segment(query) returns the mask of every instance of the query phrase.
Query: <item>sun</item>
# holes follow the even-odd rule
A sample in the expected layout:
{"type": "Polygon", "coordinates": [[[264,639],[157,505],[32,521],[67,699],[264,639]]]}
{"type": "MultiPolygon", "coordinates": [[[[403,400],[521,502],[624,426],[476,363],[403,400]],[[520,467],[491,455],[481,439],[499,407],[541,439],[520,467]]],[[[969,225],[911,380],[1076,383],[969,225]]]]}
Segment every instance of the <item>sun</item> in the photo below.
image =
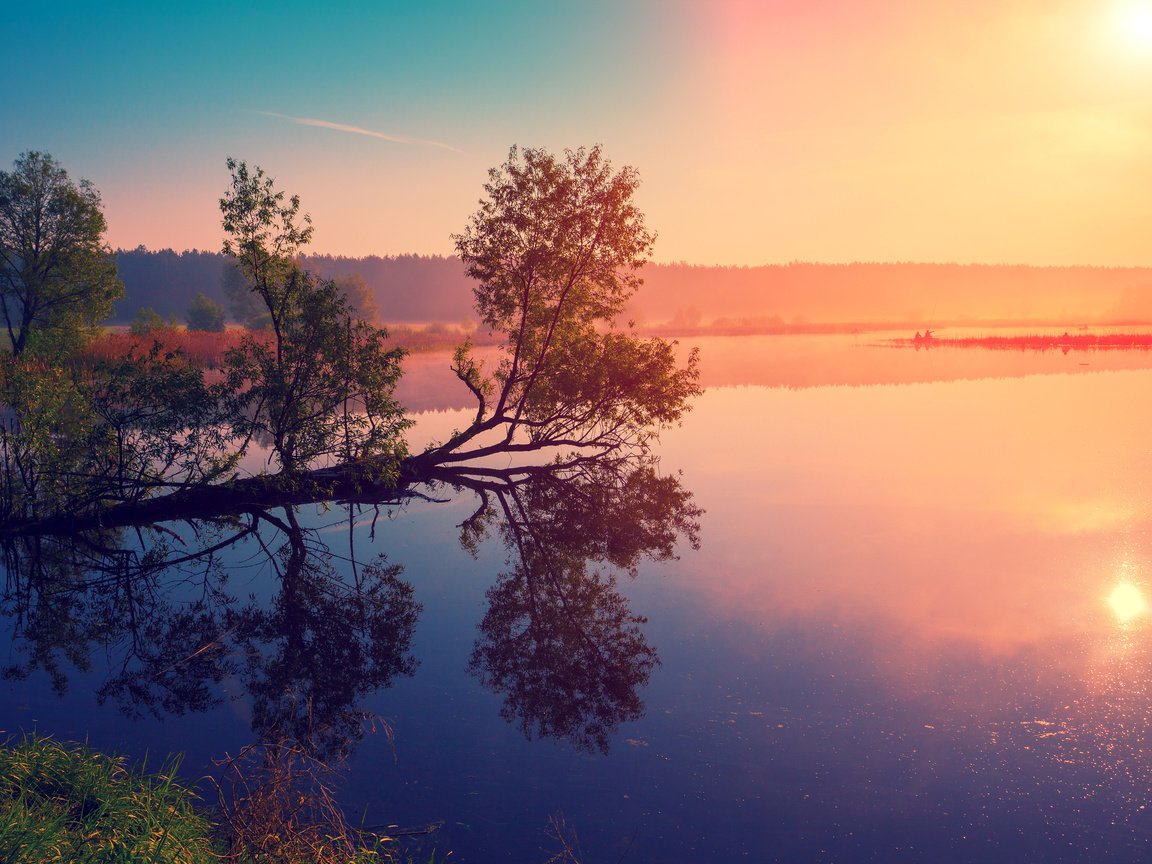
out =
{"type": "Polygon", "coordinates": [[[1118,10],[1117,21],[1117,28],[1122,38],[1135,48],[1152,49],[1152,2],[1128,2],[1118,10]]]}
{"type": "Polygon", "coordinates": [[[1126,623],[1148,611],[1148,606],[1143,594],[1134,584],[1123,582],[1116,586],[1108,597],[1107,601],[1116,617],[1122,623],[1126,623]]]}

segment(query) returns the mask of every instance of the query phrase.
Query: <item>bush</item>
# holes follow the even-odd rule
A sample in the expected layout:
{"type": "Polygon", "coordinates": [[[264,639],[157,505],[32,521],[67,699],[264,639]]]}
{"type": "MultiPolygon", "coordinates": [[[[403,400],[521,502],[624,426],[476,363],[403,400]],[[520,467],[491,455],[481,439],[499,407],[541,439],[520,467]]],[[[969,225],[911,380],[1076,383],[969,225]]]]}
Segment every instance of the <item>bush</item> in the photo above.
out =
{"type": "Polygon", "coordinates": [[[186,316],[188,331],[224,332],[225,328],[225,311],[223,307],[201,292],[193,300],[188,308],[186,316]]]}
{"type": "Polygon", "coordinates": [[[142,336],[166,330],[174,329],[178,326],[175,317],[166,319],[150,307],[145,306],[139,309],[130,326],[130,331],[133,335],[142,336]]]}

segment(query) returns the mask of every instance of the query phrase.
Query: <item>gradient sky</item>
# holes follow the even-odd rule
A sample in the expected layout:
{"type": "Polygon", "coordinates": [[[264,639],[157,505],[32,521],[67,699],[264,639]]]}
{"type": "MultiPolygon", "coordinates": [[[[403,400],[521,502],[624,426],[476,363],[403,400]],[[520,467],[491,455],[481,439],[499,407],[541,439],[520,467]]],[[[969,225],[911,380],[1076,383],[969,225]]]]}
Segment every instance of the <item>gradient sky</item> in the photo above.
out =
{"type": "Polygon", "coordinates": [[[8,36],[0,56],[0,167],[30,149],[49,151],[75,176],[91,179],[103,194],[112,246],[216,250],[221,242],[217,201],[227,185],[226,156],[262,165],[286,191],[300,194],[317,227],[312,251],[339,254],[447,253],[480,196],[487,169],[503,161],[511,144],[561,149],[600,142],[615,165],[635,164],[644,180],[638,199],[658,237],[656,261],[751,265],[792,261],[935,261],[1152,266],[1152,5],[1135,0],[491,0],[470,2],[180,3],[4,2],[2,11],[8,36]]]}

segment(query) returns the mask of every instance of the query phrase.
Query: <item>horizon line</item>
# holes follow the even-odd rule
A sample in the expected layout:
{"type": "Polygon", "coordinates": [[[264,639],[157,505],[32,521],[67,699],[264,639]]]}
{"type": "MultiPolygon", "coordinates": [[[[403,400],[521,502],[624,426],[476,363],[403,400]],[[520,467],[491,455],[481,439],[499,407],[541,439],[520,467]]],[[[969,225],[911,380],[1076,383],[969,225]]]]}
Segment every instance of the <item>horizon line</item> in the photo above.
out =
{"type": "MultiPolygon", "coordinates": [[[[1015,262],[904,260],[868,260],[856,259],[849,261],[792,259],[787,261],[765,262],[754,264],[714,263],[698,263],[681,260],[653,260],[646,263],[652,266],[677,267],[708,269],[755,269],[773,267],[810,266],[842,267],[861,266],[933,266],[1062,269],[1152,270],[1152,264],[1062,264],[1015,262]]],[[[433,252],[401,252],[356,254],[315,251],[301,253],[301,257],[308,258],[322,257],[352,259],[417,257],[450,259],[459,257],[453,253],[433,252]]],[[[179,251],[170,246],[150,248],[144,243],[131,248],[116,246],[112,254],[143,252],[149,254],[168,252],[179,255],[188,254],[225,254],[218,249],[185,248],[179,251]]]]}

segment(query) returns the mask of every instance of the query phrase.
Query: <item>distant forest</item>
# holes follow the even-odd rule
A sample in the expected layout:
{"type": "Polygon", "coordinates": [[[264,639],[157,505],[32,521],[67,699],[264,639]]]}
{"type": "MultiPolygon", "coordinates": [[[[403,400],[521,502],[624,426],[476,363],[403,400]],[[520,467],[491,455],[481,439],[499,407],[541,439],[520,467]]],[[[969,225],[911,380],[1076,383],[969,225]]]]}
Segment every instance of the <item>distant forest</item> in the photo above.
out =
{"type": "MultiPolygon", "coordinates": [[[[322,277],[331,279],[359,274],[375,295],[382,316],[388,323],[433,322],[461,323],[473,316],[471,286],[458,259],[439,256],[402,255],[385,257],[350,258],[327,256],[305,256],[303,266],[322,277]]],[[[229,302],[224,287],[225,275],[230,266],[229,259],[221,253],[193,251],[176,252],[170,249],[152,251],[139,247],[132,251],[118,250],[119,275],[125,286],[125,297],[117,305],[114,321],[124,323],[131,321],[141,307],[150,307],[165,318],[173,315],[182,320],[192,299],[201,292],[228,309],[229,302]]]]}
{"type": "MultiPolygon", "coordinates": [[[[906,263],[841,265],[795,263],[754,267],[715,267],[680,264],[652,264],[644,269],[645,284],[629,311],[637,323],[687,329],[702,327],[752,329],[828,324],[908,323],[929,326],[963,322],[1152,323],[1152,268],[1045,267],[906,263]]],[[[304,266],[326,279],[359,274],[374,294],[385,323],[440,322],[458,324],[474,318],[470,281],[456,257],[409,255],[357,258],[320,255],[305,257],[304,266]]],[[[223,286],[228,261],[221,253],[139,249],[117,252],[126,297],[116,307],[115,322],[130,322],[142,306],[182,320],[193,297],[202,292],[227,308],[228,302],[223,286]]]]}

